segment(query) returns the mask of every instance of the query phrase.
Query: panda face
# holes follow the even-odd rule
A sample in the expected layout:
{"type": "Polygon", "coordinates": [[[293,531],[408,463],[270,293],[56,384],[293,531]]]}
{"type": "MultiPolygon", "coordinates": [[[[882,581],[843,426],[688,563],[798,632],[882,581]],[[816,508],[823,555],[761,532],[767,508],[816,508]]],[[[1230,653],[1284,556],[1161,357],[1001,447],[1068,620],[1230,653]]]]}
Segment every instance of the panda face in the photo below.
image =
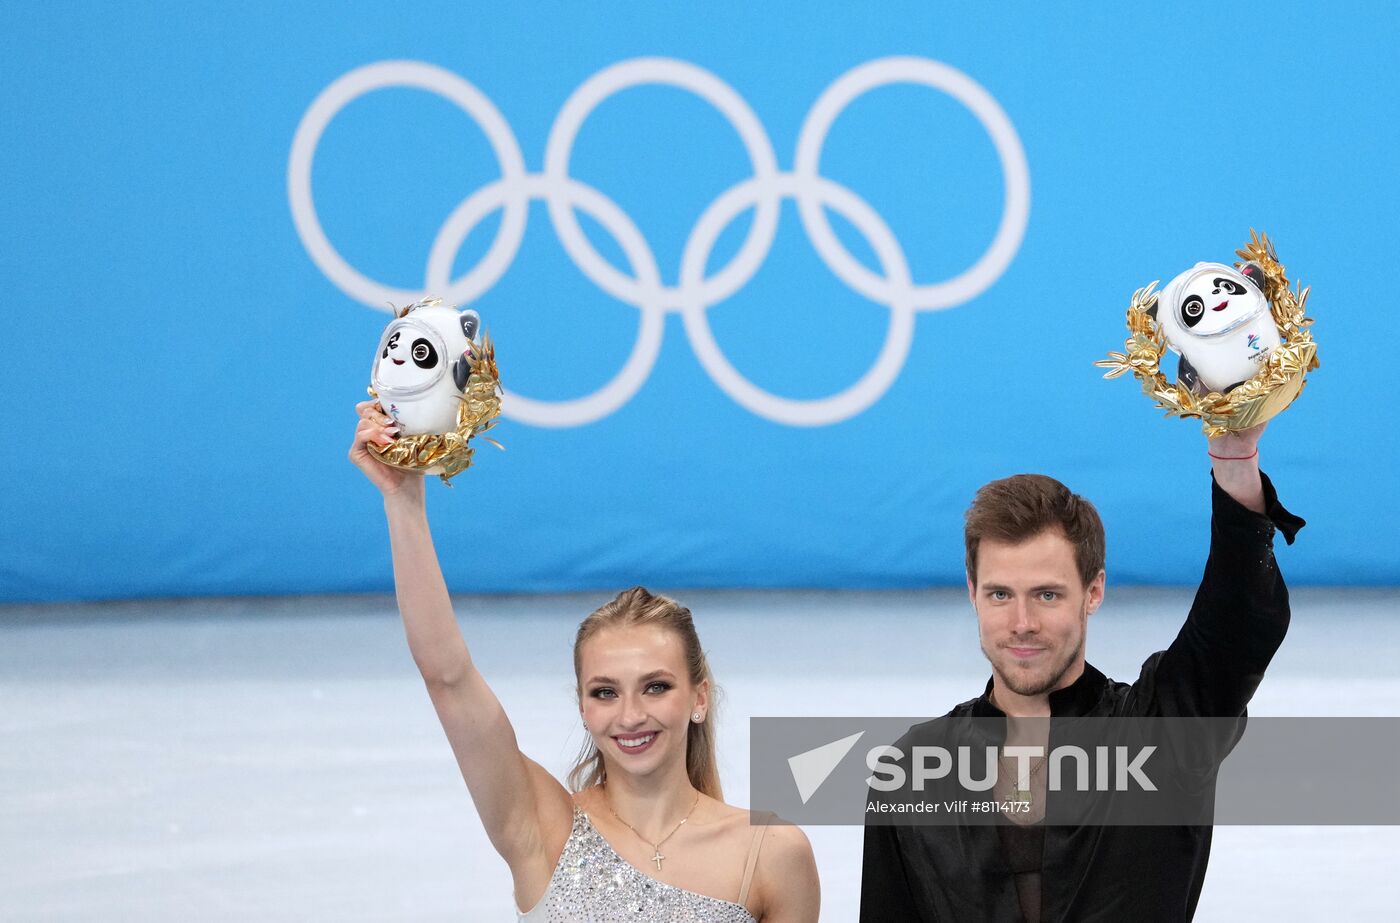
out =
{"type": "Polygon", "coordinates": [[[1178,310],[1178,316],[1183,328],[1198,336],[1209,336],[1222,333],[1253,317],[1266,308],[1264,296],[1258,288],[1237,271],[1213,267],[1194,275],[1184,288],[1178,310]]]}
{"type": "Polygon", "coordinates": [[[408,321],[399,321],[388,328],[376,365],[376,381],[382,387],[392,389],[418,389],[428,386],[441,377],[444,371],[444,362],[437,336],[422,325],[408,321]]]}

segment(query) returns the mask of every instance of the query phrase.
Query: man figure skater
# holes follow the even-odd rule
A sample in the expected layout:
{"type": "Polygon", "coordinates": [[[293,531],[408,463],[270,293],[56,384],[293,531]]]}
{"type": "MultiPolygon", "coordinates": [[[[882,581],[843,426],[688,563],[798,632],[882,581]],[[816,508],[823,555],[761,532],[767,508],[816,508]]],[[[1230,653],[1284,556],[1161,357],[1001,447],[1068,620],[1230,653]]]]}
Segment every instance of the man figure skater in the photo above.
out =
{"type": "MultiPolygon", "coordinates": [[[[1008,743],[1044,743],[1048,721],[1018,720],[1075,717],[1241,717],[1289,625],[1288,593],[1274,561],[1272,539],[1276,527],[1290,544],[1303,521],[1285,511],[1257,463],[1261,426],[1209,441],[1213,479],[1211,541],[1204,577],[1185,623],[1170,647],[1147,658],[1135,683],[1113,682],[1084,660],[1087,620],[1104,598],[1104,529],[1092,505],[1049,477],[1022,474],[981,487],[965,519],[967,587],[978,618],[981,647],[993,671],[983,695],[955,707],[949,716],[1006,719],[1008,743]]],[[[1026,800],[1037,810],[999,826],[866,826],[861,909],[861,923],[984,921],[1172,921],[1191,920],[1204,878],[1211,837],[1210,826],[1047,826],[1034,822],[1044,817],[1045,775],[1034,766],[1028,791],[1018,791],[1015,772],[1000,771],[996,799],[1026,800]]]]}

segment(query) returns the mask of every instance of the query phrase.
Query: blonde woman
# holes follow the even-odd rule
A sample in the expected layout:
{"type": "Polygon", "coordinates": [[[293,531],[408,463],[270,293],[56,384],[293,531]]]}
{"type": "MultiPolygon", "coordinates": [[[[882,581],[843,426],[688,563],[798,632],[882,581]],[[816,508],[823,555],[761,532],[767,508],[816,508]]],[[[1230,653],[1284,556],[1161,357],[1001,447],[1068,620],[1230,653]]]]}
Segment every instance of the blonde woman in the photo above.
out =
{"type": "Polygon", "coordinates": [[[751,826],[748,811],[724,803],[715,761],[712,679],[688,609],[638,587],[624,592],[582,621],[574,646],[579,712],[590,742],[564,785],[520,751],[507,714],[473,663],[455,617],[432,543],[424,502],[424,480],[378,463],[365,446],[390,443],[399,433],[375,401],[357,404],[360,418],[349,457],[382,493],[390,534],[397,598],[409,645],[488,836],[511,870],[519,919],[531,923],[610,923],[614,921],[713,921],[719,923],[812,923],[818,919],[819,885],[811,846],[800,829],[782,824],[751,826]]]}

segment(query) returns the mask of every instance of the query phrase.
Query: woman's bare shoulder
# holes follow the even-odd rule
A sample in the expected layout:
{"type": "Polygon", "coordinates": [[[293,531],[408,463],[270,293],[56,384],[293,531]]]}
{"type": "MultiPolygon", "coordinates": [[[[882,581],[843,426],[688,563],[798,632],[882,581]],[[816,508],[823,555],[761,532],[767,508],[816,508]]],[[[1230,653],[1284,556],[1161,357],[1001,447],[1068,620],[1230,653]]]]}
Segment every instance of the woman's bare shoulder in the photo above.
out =
{"type": "Polygon", "coordinates": [[[712,809],[708,814],[715,826],[748,839],[752,838],[758,827],[764,827],[764,838],[761,848],[762,853],[774,848],[786,854],[790,852],[811,854],[810,842],[800,828],[781,819],[770,812],[758,811],[711,800],[712,809]]]}
{"type": "Polygon", "coordinates": [[[815,922],[818,918],[820,903],[820,884],[813,850],[809,839],[800,827],[771,817],[766,827],[755,873],[757,903],[760,911],[758,918],[762,920],[815,922]]]}
{"type": "Polygon", "coordinates": [[[760,856],[779,864],[786,863],[799,863],[805,860],[813,860],[813,850],[809,839],[800,827],[778,819],[773,819],[767,824],[764,835],[764,841],[760,856]]]}
{"type": "Polygon", "coordinates": [[[813,849],[808,838],[801,828],[768,813],[714,801],[710,815],[715,829],[723,831],[730,855],[747,855],[755,845],[759,849],[749,896],[745,902],[758,920],[782,923],[816,923],[820,905],[819,882],[813,849]]]}

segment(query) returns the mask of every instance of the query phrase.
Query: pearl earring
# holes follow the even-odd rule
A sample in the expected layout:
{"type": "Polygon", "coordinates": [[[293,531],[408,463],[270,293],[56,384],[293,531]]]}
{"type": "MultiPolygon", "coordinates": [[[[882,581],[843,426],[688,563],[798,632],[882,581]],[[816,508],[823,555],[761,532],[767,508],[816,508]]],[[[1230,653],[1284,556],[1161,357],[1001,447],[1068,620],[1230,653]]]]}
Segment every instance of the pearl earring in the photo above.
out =
{"type": "Polygon", "coordinates": [[[699,712],[695,712],[692,717],[694,721],[698,723],[702,720],[702,716],[699,712]]]}

